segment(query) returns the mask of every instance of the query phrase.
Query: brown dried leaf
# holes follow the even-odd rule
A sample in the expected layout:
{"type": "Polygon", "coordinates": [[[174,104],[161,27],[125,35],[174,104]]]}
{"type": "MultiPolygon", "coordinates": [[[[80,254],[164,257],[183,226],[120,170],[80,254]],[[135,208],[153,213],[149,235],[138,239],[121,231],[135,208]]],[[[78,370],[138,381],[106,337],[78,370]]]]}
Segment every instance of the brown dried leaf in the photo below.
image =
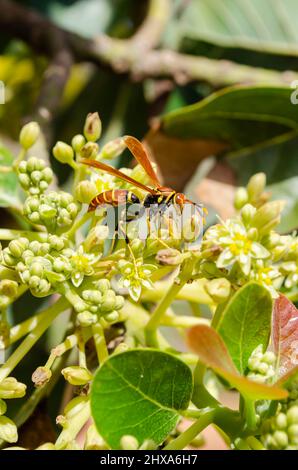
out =
{"type": "Polygon", "coordinates": [[[194,174],[199,163],[204,159],[208,157],[217,155],[227,148],[227,144],[223,142],[219,141],[203,139],[188,139],[184,140],[179,138],[171,137],[165,134],[157,128],[152,128],[146,136],[144,143],[153,159],[158,164],[163,183],[172,187],[178,191],[182,191],[187,182],[194,174]]]}

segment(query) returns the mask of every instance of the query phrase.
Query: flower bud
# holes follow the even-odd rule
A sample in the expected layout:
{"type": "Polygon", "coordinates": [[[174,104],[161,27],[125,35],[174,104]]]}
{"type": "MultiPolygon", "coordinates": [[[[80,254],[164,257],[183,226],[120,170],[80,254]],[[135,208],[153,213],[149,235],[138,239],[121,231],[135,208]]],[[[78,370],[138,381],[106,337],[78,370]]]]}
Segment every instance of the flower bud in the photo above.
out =
{"type": "Polygon", "coordinates": [[[54,218],[57,214],[57,210],[54,207],[47,204],[41,204],[39,210],[40,216],[41,216],[43,220],[50,219],[54,218]]]}
{"type": "Polygon", "coordinates": [[[159,250],[155,258],[158,263],[165,266],[176,266],[180,264],[182,262],[183,258],[182,254],[179,251],[175,249],[169,248],[171,249],[165,249],[159,250]]]}
{"type": "Polygon", "coordinates": [[[113,354],[120,354],[129,350],[129,345],[125,343],[122,343],[118,344],[114,350],[113,354]]]}
{"type": "Polygon", "coordinates": [[[249,225],[256,212],[256,211],[255,207],[250,204],[245,204],[243,208],[241,210],[241,217],[245,225],[249,225]]]}
{"type": "Polygon", "coordinates": [[[73,164],[74,156],[74,152],[72,147],[64,142],[58,141],[54,147],[53,150],[53,154],[56,159],[60,162],[64,164],[68,164],[71,165],[73,164]]]}
{"type": "Polygon", "coordinates": [[[87,290],[87,289],[82,292],[82,298],[87,301],[97,304],[101,303],[102,299],[102,293],[96,290],[87,290]]]}
{"type": "Polygon", "coordinates": [[[88,311],[83,311],[77,315],[77,321],[81,327],[87,327],[93,325],[97,320],[97,316],[88,311]]]}
{"type": "Polygon", "coordinates": [[[103,295],[109,288],[110,290],[110,281],[107,279],[101,279],[96,282],[96,286],[100,291],[103,295]]]}
{"type": "Polygon", "coordinates": [[[251,225],[256,227],[259,231],[260,235],[265,235],[269,233],[275,226],[279,224],[280,220],[280,215],[285,205],[285,201],[272,201],[274,202],[269,202],[260,207],[255,214],[251,221],[251,225]]]}
{"type": "Polygon", "coordinates": [[[49,382],[52,376],[52,373],[50,369],[49,368],[40,366],[40,367],[37,368],[32,375],[32,380],[35,386],[39,388],[39,387],[43,387],[45,384],[49,382]]]}
{"type": "Polygon", "coordinates": [[[84,385],[89,382],[92,378],[92,374],[85,368],[78,366],[70,366],[72,367],[67,367],[62,370],[61,372],[66,380],[72,385],[78,386],[80,385],[84,385]]]}
{"type": "Polygon", "coordinates": [[[125,143],[123,138],[118,138],[116,139],[111,141],[104,145],[98,157],[100,159],[112,159],[117,157],[123,152],[126,147],[125,143]]]}
{"type": "Polygon", "coordinates": [[[287,419],[288,425],[292,425],[293,424],[297,425],[298,423],[298,406],[292,406],[287,412],[287,419]]]}
{"type": "Polygon", "coordinates": [[[98,194],[98,191],[96,185],[92,182],[87,180],[83,180],[85,181],[82,181],[76,186],[75,191],[75,196],[78,201],[82,203],[89,204],[94,197],[98,194]]]}
{"type": "Polygon", "coordinates": [[[279,413],[276,418],[275,422],[277,429],[281,429],[280,430],[288,428],[287,427],[287,418],[285,414],[283,413],[279,413]]]}
{"type": "Polygon", "coordinates": [[[234,205],[237,210],[240,210],[248,201],[248,195],[247,190],[243,187],[241,187],[237,189],[235,196],[234,205]]]}
{"type": "Polygon", "coordinates": [[[43,160],[33,156],[34,157],[30,157],[27,162],[27,167],[26,171],[27,173],[31,173],[38,170],[38,171],[43,169],[45,165],[43,160]]]}
{"type": "Polygon", "coordinates": [[[271,232],[265,236],[262,240],[262,244],[267,248],[269,249],[273,249],[279,245],[281,241],[281,237],[278,233],[274,232],[271,232]]]}
{"type": "Polygon", "coordinates": [[[7,407],[7,406],[4,400],[0,399],[0,415],[2,415],[6,413],[7,407]]]}
{"type": "Polygon", "coordinates": [[[21,257],[25,249],[22,243],[18,240],[14,240],[10,242],[8,247],[12,255],[17,258],[21,257]]]}
{"type": "Polygon", "coordinates": [[[78,153],[80,152],[81,148],[85,145],[86,141],[83,135],[79,134],[77,135],[75,135],[72,140],[72,146],[75,152],[78,153]]]}
{"type": "Polygon", "coordinates": [[[5,416],[0,416],[0,439],[3,439],[4,441],[12,443],[17,441],[18,439],[17,426],[13,423],[14,422],[5,416]]]}
{"type": "Polygon", "coordinates": [[[247,185],[247,190],[250,202],[251,201],[256,201],[260,196],[264,190],[265,189],[266,181],[266,177],[265,173],[260,172],[251,177],[247,185]]]}
{"type": "Polygon", "coordinates": [[[214,279],[207,282],[205,286],[206,291],[215,302],[215,303],[219,303],[223,302],[229,298],[231,287],[230,283],[227,279],[223,278],[219,278],[221,279],[214,279]]]}
{"type": "Polygon", "coordinates": [[[121,439],[120,444],[122,449],[125,450],[137,450],[139,446],[138,440],[133,436],[129,435],[124,435],[121,439]]]}
{"type": "Polygon", "coordinates": [[[102,127],[101,121],[97,112],[93,113],[89,113],[87,116],[84,127],[84,134],[87,140],[93,142],[97,141],[101,135],[102,127]]]}
{"type": "Polygon", "coordinates": [[[7,279],[0,281],[0,293],[10,298],[13,298],[17,295],[18,291],[18,283],[15,281],[7,279]]]}
{"type": "Polygon", "coordinates": [[[5,399],[7,399],[20,398],[24,396],[26,392],[26,385],[22,383],[17,381],[15,378],[11,377],[7,377],[0,382],[0,398],[5,399]]]}
{"type": "Polygon", "coordinates": [[[114,323],[119,321],[120,316],[118,311],[115,310],[111,312],[105,315],[104,314],[104,319],[109,323],[114,323]]]}
{"type": "Polygon", "coordinates": [[[65,429],[66,428],[69,426],[69,423],[66,417],[66,416],[59,414],[56,418],[56,424],[60,426],[65,429]]]}
{"type": "Polygon", "coordinates": [[[288,436],[286,432],[278,430],[273,433],[273,437],[279,449],[281,449],[287,447],[288,443],[288,436]]]}
{"type": "Polygon", "coordinates": [[[36,142],[39,136],[40,132],[40,128],[37,122],[31,122],[27,124],[21,129],[21,131],[19,136],[19,140],[22,147],[26,150],[32,147],[36,142]]]}
{"type": "Polygon", "coordinates": [[[115,310],[121,310],[123,308],[125,301],[124,297],[119,295],[117,295],[116,298],[115,306],[115,310]]]}
{"type": "Polygon", "coordinates": [[[89,398],[85,396],[79,396],[74,398],[69,402],[68,403],[64,409],[64,414],[67,419],[70,420],[74,417],[79,414],[89,400],[89,398]]]}
{"type": "Polygon", "coordinates": [[[116,296],[114,291],[110,289],[105,293],[104,294],[102,300],[101,308],[101,312],[104,313],[110,312],[115,309],[116,296]]]}
{"type": "Polygon", "coordinates": [[[18,176],[19,182],[23,189],[27,190],[30,186],[30,179],[29,175],[20,173],[18,176]]]}
{"type": "Polygon", "coordinates": [[[257,240],[259,235],[258,230],[254,227],[253,227],[249,229],[247,233],[247,238],[250,240],[255,241],[257,240]]]}
{"type": "Polygon", "coordinates": [[[89,427],[86,435],[86,439],[84,447],[85,450],[107,450],[108,446],[107,445],[103,439],[98,433],[94,425],[91,424],[89,427]]]}
{"type": "MultiPolygon", "coordinates": [[[[298,424],[294,424],[294,425],[289,426],[288,431],[288,433],[291,443],[296,445],[297,446],[298,444],[298,424]]],[[[297,447],[296,448],[297,451],[297,447]]]]}
{"type": "Polygon", "coordinates": [[[85,159],[87,158],[90,159],[95,159],[98,153],[98,150],[99,148],[97,144],[93,142],[88,142],[81,148],[80,152],[80,156],[85,159]]]}

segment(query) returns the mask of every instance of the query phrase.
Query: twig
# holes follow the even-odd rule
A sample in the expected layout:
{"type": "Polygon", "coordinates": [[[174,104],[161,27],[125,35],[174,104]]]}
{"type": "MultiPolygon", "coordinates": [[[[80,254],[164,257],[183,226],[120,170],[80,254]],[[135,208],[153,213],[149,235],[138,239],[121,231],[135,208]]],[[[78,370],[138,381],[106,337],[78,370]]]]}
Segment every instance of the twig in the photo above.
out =
{"type": "MultiPolygon", "coordinates": [[[[156,50],[165,24],[167,20],[169,11],[169,2],[165,0],[160,1],[151,0],[146,19],[133,37],[126,40],[121,40],[102,35],[90,40],[73,33],[63,30],[36,12],[9,0],[0,0],[0,30],[8,35],[22,39],[38,53],[44,54],[53,59],[63,43],[63,50],[71,51],[74,61],[79,62],[85,61],[94,63],[99,66],[112,68],[116,73],[127,73],[135,80],[142,80],[146,77],[169,77],[180,84],[190,81],[206,81],[217,87],[243,83],[248,84],[287,85],[298,79],[298,73],[291,71],[280,72],[273,70],[243,65],[224,60],[214,60],[199,56],[192,56],[169,50],[156,50]],[[59,41],[54,40],[59,37],[59,41]]],[[[65,62],[61,52],[58,63],[65,62]]],[[[70,56],[66,62],[70,64],[70,56]]],[[[67,74],[63,74],[66,81],[67,74]]]]}

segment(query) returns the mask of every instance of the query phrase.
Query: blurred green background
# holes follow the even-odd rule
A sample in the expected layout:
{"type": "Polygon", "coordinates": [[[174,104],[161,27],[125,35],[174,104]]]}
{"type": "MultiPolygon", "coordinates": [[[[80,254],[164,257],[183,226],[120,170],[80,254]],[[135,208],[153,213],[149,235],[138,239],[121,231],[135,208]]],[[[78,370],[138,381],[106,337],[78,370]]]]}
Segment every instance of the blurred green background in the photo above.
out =
{"type": "MultiPolygon", "coordinates": [[[[127,52],[131,52],[130,38],[137,34],[148,19],[149,6],[154,7],[153,21],[146,32],[147,38],[151,39],[151,30],[161,14],[165,15],[163,28],[153,49],[178,54],[170,63],[164,62],[165,56],[159,56],[160,73],[151,73],[150,65],[144,75],[132,74],[132,66],[123,71],[107,60],[75,60],[64,88],[55,90],[61,97],[51,119],[44,127],[47,139],[46,144],[33,150],[46,158],[51,158],[51,147],[58,140],[69,142],[74,135],[81,132],[87,112],[98,111],[103,122],[103,132],[100,145],[121,135],[130,134],[145,140],[152,155],[160,167],[163,180],[178,190],[184,189],[193,200],[202,200],[209,208],[209,224],[216,222],[216,214],[226,217],[231,214],[234,189],[237,184],[244,185],[252,174],[263,170],[267,176],[268,190],[277,198],[287,200],[285,216],[279,230],[285,234],[298,229],[298,105],[291,101],[294,90],[292,82],[298,79],[298,15],[297,0],[51,0],[44,1],[32,0],[13,2],[0,0],[0,80],[5,84],[5,104],[0,104],[0,165],[9,165],[18,149],[18,135],[22,124],[32,118],[36,119],[36,108],[44,84],[48,77],[49,57],[44,51],[32,47],[26,38],[34,36],[34,28],[28,31],[27,22],[31,8],[61,28],[89,40],[96,48],[96,38],[105,34],[114,40],[121,39],[127,52]],[[25,8],[21,22],[14,24],[14,15],[8,22],[6,12],[15,4],[25,8]],[[183,68],[187,61],[187,74],[183,68]]],[[[17,226],[13,208],[18,205],[20,196],[14,174],[0,174],[0,211],[2,225],[17,226]]],[[[40,353],[28,355],[29,370],[23,362],[16,375],[21,380],[47,357],[43,341],[37,346],[40,353]]],[[[40,306],[40,300],[26,294],[15,306],[14,313],[18,318],[28,316],[40,306]]],[[[67,189],[71,175],[65,165],[60,165],[52,160],[60,184],[67,189]]],[[[136,56],[133,67],[144,67],[151,51],[136,56]]],[[[60,325],[54,325],[47,340],[49,346],[59,335],[60,325]]],[[[116,166],[130,165],[128,152],[113,162],[116,166]]],[[[60,397],[56,394],[50,406],[57,408],[60,397]]],[[[55,39],[49,31],[49,43],[55,39]]]]}

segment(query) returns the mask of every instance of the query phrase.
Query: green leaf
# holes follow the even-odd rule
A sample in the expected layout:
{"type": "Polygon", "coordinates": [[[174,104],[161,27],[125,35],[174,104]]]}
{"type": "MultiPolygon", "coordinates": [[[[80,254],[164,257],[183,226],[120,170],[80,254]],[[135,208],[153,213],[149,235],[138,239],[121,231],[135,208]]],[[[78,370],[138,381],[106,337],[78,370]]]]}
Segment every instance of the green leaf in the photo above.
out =
{"type": "MultiPolygon", "coordinates": [[[[0,207],[10,207],[19,203],[18,194],[17,195],[18,183],[17,177],[14,172],[2,173],[0,171],[0,207]]],[[[10,151],[6,148],[0,143],[0,166],[10,166],[12,163],[14,158],[10,151]]]]}
{"type": "Polygon", "coordinates": [[[179,19],[178,41],[186,38],[196,41],[206,41],[224,47],[242,48],[257,51],[293,56],[297,56],[298,31],[297,33],[298,13],[296,0],[192,0],[179,19]]]}
{"type": "Polygon", "coordinates": [[[281,389],[275,386],[270,386],[254,382],[240,375],[235,366],[230,356],[226,346],[219,334],[211,327],[204,325],[199,325],[190,329],[188,336],[190,346],[198,355],[200,360],[228,382],[240,392],[245,398],[255,400],[265,399],[274,400],[282,399],[287,397],[287,391],[281,389]]]}
{"type": "Polygon", "coordinates": [[[292,89],[287,87],[266,87],[256,86],[252,87],[238,86],[222,90],[197,103],[174,111],[161,118],[161,130],[164,134],[181,139],[206,139],[220,141],[226,143],[228,148],[225,155],[238,156],[249,153],[254,149],[269,145],[276,139],[282,139],[286,140],[298,133],[298,107],[291,103],[292,89]]]}
{"type": "Polygon", "coordinates": [[[215,328],[222,338],[226,345],[230,355],[234,363],[242,375],[245,372],[250,355],[259,344],[263,344],[263,350],[266,351],[269,342],[271,327],[271,322],[272,302],[270,294],[267,289],[256,283],[252,282],[241,288],[232,298],[222,313],[215,328]]]}
{"type": "Polygon", "coordinates": [[[277,361],[278,375],[281,376],[293,371],[297,365],[298,355],[298,310],[293,303],[288,300],[286,296],[280,295],[274,304],[272,327],[272,339],[275,353],[277,357],[277,361]]]}
{"type": "Polygon", "coordinates": [[[140,444],[147,439],[153,440],[156,444],[160,444],[175,427],[179,417],[179,410],[186,409],[190,400],[192,392],[192,375],[190,370],[185,364],[175,357],[169,354],[155,350],[139,350],[135,349],[112,357],[106,361],[96,374],[93,382],[91,394],[91,405],[92,415],[99,433],[113,449],[119,449],[121,437],[125,435],[134,435],[140,444]]]}

